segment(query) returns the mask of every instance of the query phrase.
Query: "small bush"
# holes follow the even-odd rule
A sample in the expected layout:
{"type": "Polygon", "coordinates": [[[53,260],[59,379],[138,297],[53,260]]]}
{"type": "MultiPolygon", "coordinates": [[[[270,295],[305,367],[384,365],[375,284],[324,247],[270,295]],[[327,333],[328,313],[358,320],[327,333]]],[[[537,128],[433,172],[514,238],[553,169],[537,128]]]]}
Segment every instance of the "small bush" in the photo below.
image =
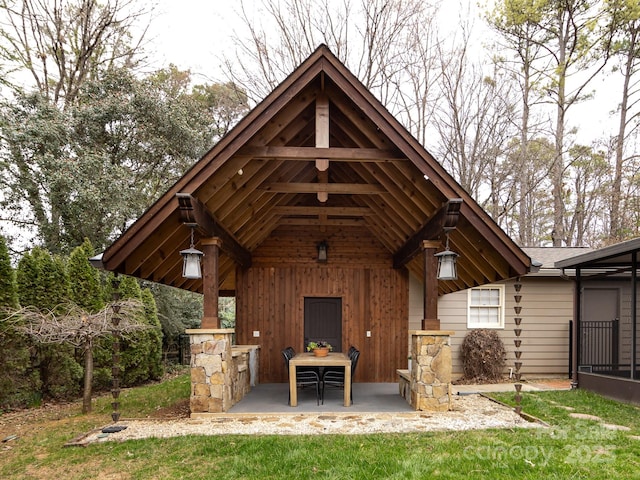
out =
{"type": "Polygon", "coordinates": [[[461,346],[461,356],[463,364],[463,368],[464,380],[479,383],[493,383],[501,380],[505,364],[505,359],[506,353],[504,345],[498,334],[495,330],[483,329],[471,330],[465,337],[461,346]]]}

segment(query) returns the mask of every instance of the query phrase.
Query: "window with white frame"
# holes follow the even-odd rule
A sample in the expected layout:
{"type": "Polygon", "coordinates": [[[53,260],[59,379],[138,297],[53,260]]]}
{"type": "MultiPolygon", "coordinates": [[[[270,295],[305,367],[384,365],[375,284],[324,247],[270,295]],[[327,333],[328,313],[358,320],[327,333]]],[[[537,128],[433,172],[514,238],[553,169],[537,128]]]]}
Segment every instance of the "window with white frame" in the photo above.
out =
{"type": "Polygon", "coordinates": [[[504,285],[498,285],[496,286],[477,287],[468,290],[468,305],[467,328],[504,328],[504,285]]]}

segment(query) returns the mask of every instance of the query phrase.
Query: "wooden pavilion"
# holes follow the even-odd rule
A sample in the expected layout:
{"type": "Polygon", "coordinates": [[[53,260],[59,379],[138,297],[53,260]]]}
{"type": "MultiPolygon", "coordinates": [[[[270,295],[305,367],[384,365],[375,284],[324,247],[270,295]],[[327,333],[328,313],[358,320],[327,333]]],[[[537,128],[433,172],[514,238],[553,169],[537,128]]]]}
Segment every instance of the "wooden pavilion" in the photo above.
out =
{"type": "Polygon", "coordinates": [[[358,382],[387,382],[396,380],[396,369],[406,366],[408,350],[409,275],[414,275],[423,282],[424,329],[438,330],[437,295],[527,274],[532,262],[440,165],[325,46],[321,46],[189,170],[116,241],[103,253],[102,263],[108,270],[205,294],[202,329],[218,328],[218,296],[236,296],[236,343],[261,345],[259,382],[284,382],[288,378],[280,352],[286,345],[302,351],[306,340],[329,339],[339,351],[355,345],[362,351],[358,382]],[[180,251],[189,247],[192,227],[195,231],[195,247],[204,252],[202,279],[183,279],[180,251]],[[437,281],[435,253],[442,251],[448,235],[450,248],[459,254],[457,280],[437,281]],[[326,259],[318,256],[320,246],[326,247],[326,259]]]}

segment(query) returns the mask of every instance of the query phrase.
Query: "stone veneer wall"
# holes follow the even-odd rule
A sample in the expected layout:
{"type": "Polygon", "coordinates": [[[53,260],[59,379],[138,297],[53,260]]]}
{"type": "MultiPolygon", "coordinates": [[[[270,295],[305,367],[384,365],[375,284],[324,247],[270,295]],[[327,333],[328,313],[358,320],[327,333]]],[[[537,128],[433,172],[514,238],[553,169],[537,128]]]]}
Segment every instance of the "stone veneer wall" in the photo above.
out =
{"type": "Polygon", "coordinates": [[[257,378],[257,372],[251,373],[252,367],[257,368],[258,346],[232,346],[233,329],[195,329],[186,331],[190,336],[191,358],[191,388],[190,407],[191,413],[218,413],[227,411],[250,391],[252,379],[257,378]]]}
{"type": "Polygon", "coordinates": [[[450,337],[455,332],[445,331],[432,331],[418,330],[411,332],[411,355],[412,361],[410,389],[410,403],[414,409],[424,411],[448,411],[451,407],[451,389],[452,361],[450,337]]]}

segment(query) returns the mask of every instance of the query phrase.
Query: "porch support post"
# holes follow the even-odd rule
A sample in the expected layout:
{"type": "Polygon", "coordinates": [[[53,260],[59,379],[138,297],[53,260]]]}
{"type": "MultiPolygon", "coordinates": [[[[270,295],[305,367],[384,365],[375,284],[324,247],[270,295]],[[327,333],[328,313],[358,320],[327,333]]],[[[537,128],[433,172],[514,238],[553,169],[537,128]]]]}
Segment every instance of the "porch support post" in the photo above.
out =
{"type": "Polygon", "coordinates": [[[637,281],[637,270],[638,266],[637,261],[637,252],[633,252],[632,256],[631,297],[631,324],[632,328],[631,349],[631,373],[630,377],[632,380],[637,379],[636,368],[637,362],[637,323],[638,319],[637,314],[637,290],[638,286],[637,281]]]}
{"type": "Polygon", "coordinates": [[[201,325],[201,329],[216,329],[220,328],[218,307],[219,291],[219,253],[222,242],[219,237],[206,238],[201,240],[204,255],[203,260],[203,315],[201,325]]]}
{"type": "Polygon", "coordinates": [[[574,326],[572,334],[573,351],[571,352],[572,358],[572,378],[571,385],[572,389],[578,388],[579,379],[578,372],[578,366],[581,355],[581,334],[582,288],[581,269],[576,267],[574,289],[575,287],[574,298],[574,326]]]}
{"type": "Polygon", "coordinates": [[[440,321],[438,317],[437,303],[438,299],[438,288],[437,271],[438,263],[437,258],[434,256],[441,243],[437,241],[423,241],[422,246],[424,258],[424,276],[423,280],[424,288],[424,301],[422,327],[423,330],[440,330],[440,321]]]}

